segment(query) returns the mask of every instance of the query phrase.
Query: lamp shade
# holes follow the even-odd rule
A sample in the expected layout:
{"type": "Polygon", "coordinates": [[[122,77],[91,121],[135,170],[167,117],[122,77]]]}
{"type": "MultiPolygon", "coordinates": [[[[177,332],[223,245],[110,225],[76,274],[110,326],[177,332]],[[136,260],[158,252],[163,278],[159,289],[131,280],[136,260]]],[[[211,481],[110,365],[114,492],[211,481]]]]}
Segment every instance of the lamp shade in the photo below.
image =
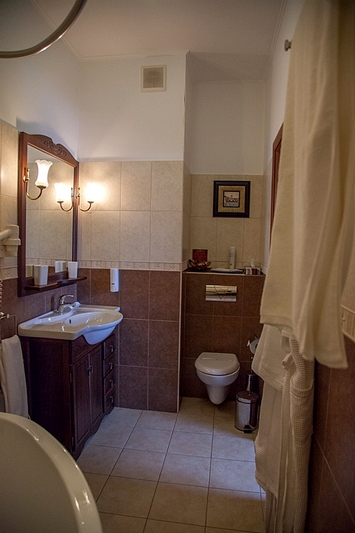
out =
{"type": "Polygon", "coordinates": [[[67,185],[62,183],[55,183],[56,197],[56,201],[60,203],[61,202],[70,201],[71,199],[71,190],[70,186],[67,185]]]}
{"type": "Polygon", "coordinates": [[[37,179],[35,183],[36,186],[40,188],[44,188],[48,187],[48,176],[49,168],[51,167],[52,163],[52,162],[44,160],[36,160],[36,161],[38,168],[38,172],[37,179]]]}

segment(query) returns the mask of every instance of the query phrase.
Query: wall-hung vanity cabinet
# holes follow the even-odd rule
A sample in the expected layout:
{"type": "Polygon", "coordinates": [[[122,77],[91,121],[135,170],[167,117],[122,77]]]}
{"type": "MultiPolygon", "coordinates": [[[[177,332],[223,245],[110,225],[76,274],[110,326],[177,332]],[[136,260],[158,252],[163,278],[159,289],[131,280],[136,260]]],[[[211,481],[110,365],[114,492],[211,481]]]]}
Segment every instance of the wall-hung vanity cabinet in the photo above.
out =
{"type": "Polygon", "coordinates": [[[94,345],[88,344],[82,335],[73,341],[53,339],[21,337],[25,363],[29,403],[29,410],[31,418],[46,429],[65,446],[76,459],[82,450],[88,437],[97,431],[104,416],[110,412],[114,405],[116,386],[117,353],[116,346],[116,337],[115,332],[102,342],[94,345]]]}

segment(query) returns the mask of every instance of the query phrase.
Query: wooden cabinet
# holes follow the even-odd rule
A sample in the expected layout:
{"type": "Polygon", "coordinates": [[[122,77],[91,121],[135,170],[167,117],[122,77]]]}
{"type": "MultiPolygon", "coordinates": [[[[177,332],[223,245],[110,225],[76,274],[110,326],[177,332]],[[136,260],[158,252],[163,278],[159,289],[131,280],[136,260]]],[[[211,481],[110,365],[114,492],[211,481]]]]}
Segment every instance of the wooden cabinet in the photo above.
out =
{"type": "Polygon", "coordinates": [[[45,339],[22,337],[21,340],[24,354],[29,403],[29,410],[31,418],[46,429],[65,446],[72,455],[77,459],[89,436],[96,432],[104,416],[112,410],[115,403],[117,356],[115,333],[101,343],[94,345],[89,345],[82,336],[73,341],[64,341],[53,339],[45,339]]]}

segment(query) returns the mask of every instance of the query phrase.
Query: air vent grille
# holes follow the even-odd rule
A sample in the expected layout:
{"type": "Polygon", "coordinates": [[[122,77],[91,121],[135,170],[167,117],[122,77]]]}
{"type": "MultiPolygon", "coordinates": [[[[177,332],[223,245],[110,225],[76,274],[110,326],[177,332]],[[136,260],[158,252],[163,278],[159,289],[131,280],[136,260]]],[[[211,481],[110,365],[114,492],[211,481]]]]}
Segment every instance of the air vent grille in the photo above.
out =
{"type": "Polygon", "coordinates": [[[166,91],[166,66],[146,66],[142,68],[142,81],[141,90],[145,92],[156,91],[166,91]]]}

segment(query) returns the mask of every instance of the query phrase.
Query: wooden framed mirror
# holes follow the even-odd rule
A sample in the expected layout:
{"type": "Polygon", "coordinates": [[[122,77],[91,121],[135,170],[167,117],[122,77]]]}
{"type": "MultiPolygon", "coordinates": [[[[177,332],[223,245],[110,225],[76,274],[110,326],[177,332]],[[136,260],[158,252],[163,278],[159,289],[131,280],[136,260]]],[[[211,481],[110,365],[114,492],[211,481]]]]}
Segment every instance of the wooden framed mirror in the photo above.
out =
{"type": "Polygon", "coordinates": [[[51,138],[43,135],[32,135],[21,131],[19,139],[18,198],[18,212],[19,234],[21,242],[18,252],[18,295],[22,296],[76,282],[76,280],[69,280],[66,269],[56,272],[54,267],[55,261],[77,261],[78,207],[75,191],[79,188],[79,163],[63,145],[54,143],[51,138]],[[48,176],[48,186],[37,199],[32,199],[27,196],[26,191],[33,198],[38,197],[39,189],[35,183],[37,176],[37,170],[36,159],[46,160],[52,163],[48,176]],[[35,286],[33,274],[30,270],[34,264],[48,265],[48,284],[44,286],[35,286]],[[71,192],[64,211],[56,199],[55,184],[62,182],[71,192]],[[26,175],[30,179],[26,185],[26,175]]]}

